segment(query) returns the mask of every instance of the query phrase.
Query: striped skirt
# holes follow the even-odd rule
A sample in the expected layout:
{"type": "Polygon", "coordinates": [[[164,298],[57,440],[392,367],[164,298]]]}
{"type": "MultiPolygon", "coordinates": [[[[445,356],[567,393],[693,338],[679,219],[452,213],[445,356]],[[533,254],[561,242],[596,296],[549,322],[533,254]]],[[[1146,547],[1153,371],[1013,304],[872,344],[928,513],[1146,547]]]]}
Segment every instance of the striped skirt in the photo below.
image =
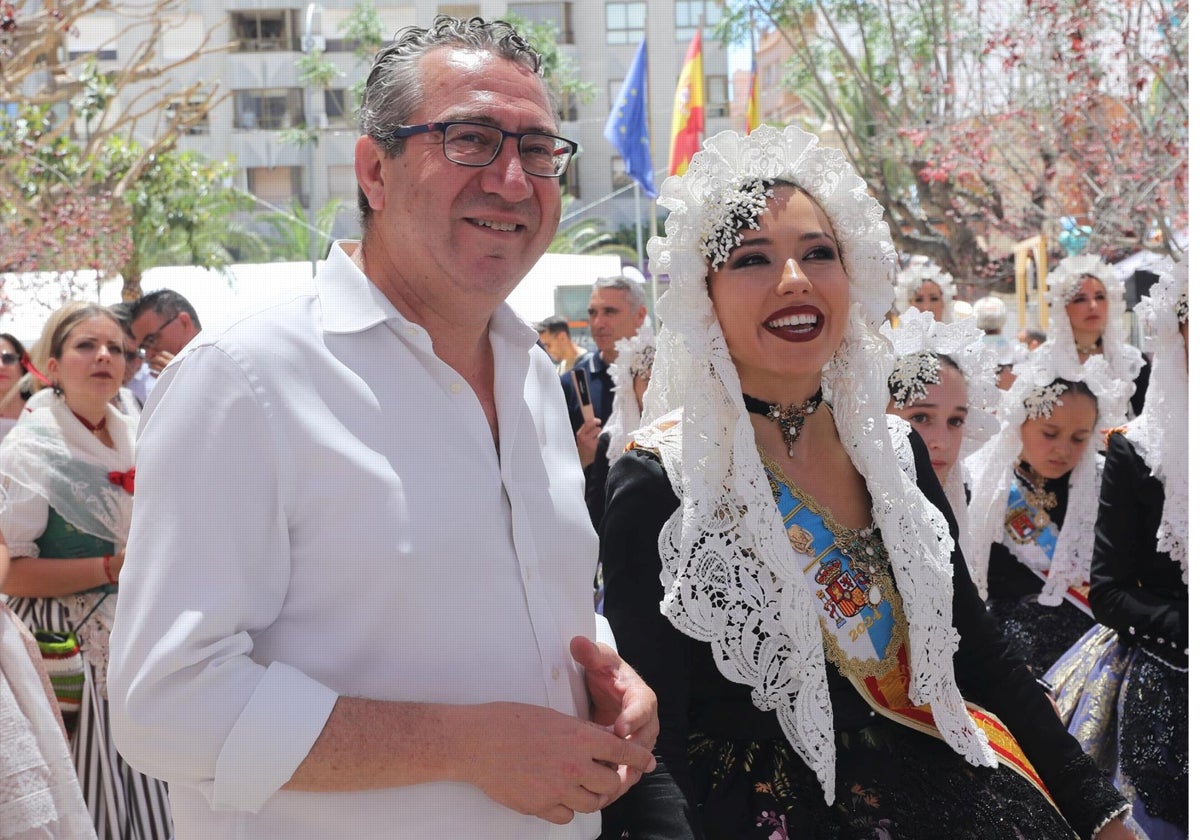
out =
{"type": "MultiPolygon", "coordinates": [[[[79,782],[99,840],[172,840],[173,830],[166,783],[140,774],[128,765],[119,754],[111,738],[107,697],[102,696],[93,665],[85,659],[81,706],[71,738],[71,752],[79,782]]],[[[7,605],[31,629],[42,629],[65,633],[72,629],[67,609],[60,600],[52,598],[10,598],[7,605]]]]}

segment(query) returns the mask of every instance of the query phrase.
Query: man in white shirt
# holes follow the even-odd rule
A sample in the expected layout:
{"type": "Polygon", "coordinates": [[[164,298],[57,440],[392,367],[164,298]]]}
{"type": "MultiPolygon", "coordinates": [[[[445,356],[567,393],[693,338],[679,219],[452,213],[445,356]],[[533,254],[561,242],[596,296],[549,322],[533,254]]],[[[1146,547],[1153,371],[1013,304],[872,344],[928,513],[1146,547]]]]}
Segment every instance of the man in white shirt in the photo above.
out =
{"type": "Polygon", "coordinates": [[[552,364],[504,299],[544,251],[557,228],[561,208],[557,178],[576,147],[561,139],[535,54],[506,24],[438,18],[430,30],[410,29],[377,56],[367,82],[355,159],[364,229],[363,243],[337,242],[310,292],[194,341],[164,371],[149,400],[139,439],[138,493],[111,647],[109,690],[115,740],[129,763],[170,783],[177,840],[327,840],[331,838],[593,838],[599,833],[599,810],[650,768],[658,725],[653,693],[601,638],[612,638],[590,607],[597,544],[583,501],[582,475],[552,364]]]}

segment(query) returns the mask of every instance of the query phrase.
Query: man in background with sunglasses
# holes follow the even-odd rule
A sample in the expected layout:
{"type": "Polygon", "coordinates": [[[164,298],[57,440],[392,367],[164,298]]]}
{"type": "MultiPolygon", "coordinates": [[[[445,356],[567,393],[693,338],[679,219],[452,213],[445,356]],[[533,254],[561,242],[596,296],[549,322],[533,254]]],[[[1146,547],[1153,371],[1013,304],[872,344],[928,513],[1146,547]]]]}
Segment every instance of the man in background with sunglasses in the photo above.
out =
{"type": "Polygon", "coordinates": [[[355,159],[363,242],[336,242],[309,292],[197,340],[163,373],[148,402],[138,443],[138,493],[112,644],[109,687],[117,745],[131,764],[170,783],[177,840],[478,837],[591,840],[601,831],[598,811],[649,769],[658,726],[654,694],[604,640],[608,627],[592,611],[591,585],[598,545],[583,500],[583,479],[557,377],[534,332],[503,302],[550,244],[561,216],[559,182],[577,146],[561,137],[537,54],[505,23],[437,17],[431,29],[409,28],[377,55],[366,83],[355,159]]]}
{"type": "Polygon", "coordinates": [[[131,315],[130,332],[154,376],[158,375],[163,369],[201,330],[201,324],[194,308],[184,296],[170,289],[163,289],[145,294],[134,304],[131,315]]]}

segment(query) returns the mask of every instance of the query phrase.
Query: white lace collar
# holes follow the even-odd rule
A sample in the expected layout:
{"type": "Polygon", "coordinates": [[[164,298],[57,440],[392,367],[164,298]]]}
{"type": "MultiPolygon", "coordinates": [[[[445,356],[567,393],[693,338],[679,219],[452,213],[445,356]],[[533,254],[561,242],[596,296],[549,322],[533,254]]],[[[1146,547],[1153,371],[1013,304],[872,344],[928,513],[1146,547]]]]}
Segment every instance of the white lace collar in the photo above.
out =
{"type": "Polygon", "coordinates": [[[707,294],[704,245],[729,198],[750,179],[798,184],[822,206],[834,230],[850,282],[851,306],[844,342],[826,368],[823,387],[849,458],[868,484],[874,520],[887,546],[906,614],[911,658],[910,700],[930,705],[937,727],[950,746],[974,764],[994,766],[997,759],[968,713],[954,678],[953,657],[959,638],[952,625],[952,544],[945,519],[903,471],[889,437],[886,382],[894,357],[877,331],[891,303],[895,251],[880,207],[839,151],[818,146],[816,137],[792,125],[783,130],[763,125],[746,137],[727,130],[707,140],[684,176],[667,178],[658,202],[669,211],[665,237],[654,237],[647,248],[659,271],[668,272],[671,281],[657,308],[663,321],[644,416],[656,418],[677,410],[679,447],[663,461],[681,505],[659,536],[666,594],[662,611],[680,631],[711,644],[715,661],[726,678],[750,686],[756,707],[775,712],[792,747],[816,774],[830,804],[834,794],[833,720],[819,618],[791,561],[792,552],[760,460],[737,373],[707,294]],[[729,610],[722,599],[727,594],[746,604],[747,612],[729,610]]]}
{"type": "Polygon", "coordinates": [[[1145,323],[1149,346],[1153,353],[1153,360],[1143,413],[1128,425],[1126,436],[1147,465],[1153,476],[1162,482],[1164,491],[1163,514],[1157,532],[1157,548],[1180,563],[1185,584],[1188,570],[1188,371],[1178,312],[1181,299],[1187,301],[1188,261],[1186,251],[1178,264],[1166,258],[1152,268],[1161,278],[1135,309],[1145,323]]]}

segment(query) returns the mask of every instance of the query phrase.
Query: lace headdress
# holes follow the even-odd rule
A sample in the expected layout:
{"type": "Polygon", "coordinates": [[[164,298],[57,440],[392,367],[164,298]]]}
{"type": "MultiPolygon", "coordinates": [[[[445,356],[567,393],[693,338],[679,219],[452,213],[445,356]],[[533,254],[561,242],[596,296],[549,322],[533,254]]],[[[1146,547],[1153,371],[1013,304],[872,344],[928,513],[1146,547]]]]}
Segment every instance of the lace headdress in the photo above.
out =
{"type": "Polygon", "coordinates": [[[960,528],[959,543],[966,557],[969,553],[970,530],[965,527],[967,506],[962,460],[977,450],[1000,429],[995,414],[1001,394],[995,383],[995,372],[998,361],[996,350],[982,340],[984,333],[976,327],[974,317],[951,323],[937,322],[931,313],[909,308],[899,318],[896,327],[884,322],[880,333],[891,343],[896,359],[895,366],[888,382],[893,401],[901,408],[925,398],[929,385],[940,382],[941,366],[938,355],[949,357],[957,364],[966,384],[968,409],[963,430],[963,442],[959,457],[948,473],[944,489],[960,528]]]}
{"type": "Polygon", "coordinates": [[[612,411],[602,430],[609,434],[607,454],[610,467],[623,452],[632,432],[641,426],[641,413],[634,388],[635,378],[649,378],[653,366],[655,354],[655,336],[650,326],[645,323],[635,336],[614,342],[617,355],[613,364],[609,366],[608,372],[613,382],[613,400],[612,411]]]}
{"type": "MultiPolygon", "coordinates": [[[[1022,451],[1021,426],[1028,420],[1049,417],[1060,403],[1066,387],[1055,379],[1085,383],[1101,406],[1123,387],[1121,382],[1114,381],[1109,364],[1100,356],[1091,356],[1083,366],[1076,361],[1065,370],[1055,364],[1057,356],[1036,352],[1015,368],[1016,379],[1000,399],[1000,431],[966,462],[971,481],[971,496],[966,525],[972,533],[967,564],[982,599],[988,596],[987,578],[991,544],[1003,542],[1003,530],[1014,466],[1022,451]]],[[[1103,427],[1098,421],[1081,460],[1070,475],[1067,508],[1049,568],[1049,576],[1037,600],[1050,607],[1060,604],[1068,587],[1088,581],[1099,495],[1099,461],[1096,453],[1103,448],[1103,427]]],[[[1042,551],[1037,545],[1031,544],[1021,550],[1042,551]]]]}
{"type": "Polygon", "coordinates": [[[896,279],[895,309],[901,313],[910,307],[913,296],[923,283],[933,281],[941,290],[945,306],[944,313],[949,313],[956,290],[956,285],[952,276],[935,263],[922,256],[916,255],[907,267],[899,272],[896,279]]]}
{"type": "Polygon", "coordinates": [[[682,633],[710,643],[717,666],[729,680],[750,686],[755,707],[774,711],[792,747],[815,773],[831,805],[834,797],[834,731],[820,619],[797,565],[759,455],[737,374],[705,285],[710,262],[724,258],[741,236],[727,221],[757,184],[790,183],[804,190],[820,205],[831,223],[849,282],[851,304],[844,340],[824,371],[823,384],[842,443],[870,491],[873,517],[887,545],[909,628],[912,702],[931,706],[935,722],[948,744],[974,764],[994,766],[996,758],[967,712],[952,672],[958,635],[951,623],[952,584],[951,541],[944,516],[916,489],[914,475],[901,466],[885,412],[893,357],[878,330],[891,303],[895,251],[879,205],[839,151],[819,146],[816,137],[794,126],[781,129],[763,125],[746,137],[727,130],[705,141],[684,175],[667,178],[657,201],[670,212],[663,237],[651,238],[648,249],[657,269],[670,274],[670,286],[656,307],[663,323],[643,416],[678,420],[671,437],[657,433],[666,423],[640,430],[634,439],[657,448],[680,505],[660,533],[665,615],[682,633]]]}
{"type": "Polygon", "coordinates": [[[1188,259],[1186,251],[1178,264],[1166,257],[1151,268],[1161,278],[1134,309],[1144,321],[1153,360],[1143,413],[1128,425],[1126,436],[1156,478],[1162,482],[1164,491],[1163,514],[1157,532],[1157,548],[1181,564],[1185,584],[1187,580],[1188,530],[1188,376],[1186,352],[1179,327],[1188,321],[1188,259]]]}
{"type": "Polygon", "coordinates": [[[1101,425],[1107,428],[1124,422],[1128,409],[1128,403],[1135,390],[1135,379],[1144,361],[1137,349],[1125,342],[1121,334],[1120,318],[1124,305],[1124,287],[1111,268],[1098,255],[1086,254],[1064,258],[1047,277],[1049,320],[1046,343],[1037,350],[1055,354],[1055,366],[1062,371],[1072,371],[1072,379],[1078,379],[1080,364],[1075,340],[1066,307],[1080,289],[1085,277],[1093,277],[1103,285],[1108,302],[1108,319],[1102,334],[1103,354],[1121,385],[1120,389],[1109,389],[1111,404],[1101,404],[1101,425]]]}

